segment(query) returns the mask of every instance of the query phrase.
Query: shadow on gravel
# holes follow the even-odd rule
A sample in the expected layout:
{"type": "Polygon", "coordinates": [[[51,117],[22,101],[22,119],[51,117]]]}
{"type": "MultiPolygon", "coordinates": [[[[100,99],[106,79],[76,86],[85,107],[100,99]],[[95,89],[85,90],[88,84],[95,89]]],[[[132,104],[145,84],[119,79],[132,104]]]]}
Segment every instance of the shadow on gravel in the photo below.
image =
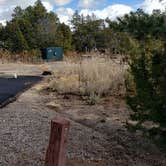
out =
{"type": "Polygon", "coordinates": [[[35,84],[42,80],[42,77],[36,76],[19,76],[16,78],[5,78],[1,77],[0,80],[0,109],[11,102],[16,100],[18,96],[19,95],[26,90],[30,88],[35,84]]]}

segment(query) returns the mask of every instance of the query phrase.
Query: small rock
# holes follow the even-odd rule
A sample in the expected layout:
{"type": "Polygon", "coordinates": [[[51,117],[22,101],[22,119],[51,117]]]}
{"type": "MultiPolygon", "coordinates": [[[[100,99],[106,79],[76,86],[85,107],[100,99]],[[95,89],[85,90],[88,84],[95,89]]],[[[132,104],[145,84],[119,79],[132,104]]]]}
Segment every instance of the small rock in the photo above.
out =
{"type": "Polygon", "coordinates": [[[105,119],[101,119],[100,121],[101,123],[105,123],[107,121],[105,119]]]}
{"type": "Polygon", "coordinates": [[[106,116],[104,117],[109,117],[109,116],[106,112],[102,112],[102,115],[106,116]]]}
{"type": "Polygon", "coordinates": [[[120,153],[121,152],[125,151],[124,147],[121,145],[117,145],[116,147],[116,151],[117,149],[120,153]]]}
{"type": "Polygon", "coordinates": [[[127,124],[132,126],[136,126],[138,123],[138,121],[134,121],[131,120],[127,121],[127,124]]]}
{"type": "Polygon", "coordinates": [[[71,98],[67,95],[64,95],[63,99],[69,99],[71,98]]]}
{"type": "Polygon", "coordinates": [[[59,104],[53,101],[46,104],[46,105],[48,108],[53,109],[56,111],[62,110],[62,106],[59,104]]]}
{"type": "Polygon", "coordinates": [[[47,76],[48,75],[52,75],[52,72],[50,71],[43,71],[42,75],[47,76]]]}
{"type": "Polygon", "coordinates": [[[143,127],[146,129],[151,130],[149,129],[158,128],[160,127],[160,125],[151,121],[147,121],[143,123],[142,126],[143,127]]]}

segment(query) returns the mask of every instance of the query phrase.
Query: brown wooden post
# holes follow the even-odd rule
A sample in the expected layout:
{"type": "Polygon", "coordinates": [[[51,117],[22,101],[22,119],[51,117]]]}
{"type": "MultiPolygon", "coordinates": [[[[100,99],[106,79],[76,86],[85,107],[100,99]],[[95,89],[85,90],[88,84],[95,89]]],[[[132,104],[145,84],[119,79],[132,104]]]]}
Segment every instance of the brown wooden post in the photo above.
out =
{"type": "Polygon", "coordinates": [[[55,119],[51,121],[51,130],[49,144],[47,151],[46,156],[45,166],[65,166],[66,157],[65,157],[67,141],[68,134],[69,130],[70,122],[62,118],[55,118],[55,119]]]}

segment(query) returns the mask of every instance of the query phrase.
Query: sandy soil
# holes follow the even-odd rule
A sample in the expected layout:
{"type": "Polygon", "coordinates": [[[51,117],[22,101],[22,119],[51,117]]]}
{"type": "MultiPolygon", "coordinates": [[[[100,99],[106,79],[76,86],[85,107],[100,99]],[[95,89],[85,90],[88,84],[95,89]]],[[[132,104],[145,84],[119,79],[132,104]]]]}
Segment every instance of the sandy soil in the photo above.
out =
{"type": "MultiPolygon", "coordinates": [[[[129,114],[129,110],[122,98],[113,96],[102,99],[97,105],[93,106],[88,105],[84,100],[77,96],[67,95],[58,95],[54,93],[44,93],[38,92],[38,88],[42,83],[35,86],[21,95],[16,101],[8,105],[0,110],[0,166],[44,166],[45,154],[48,143],[51,119],[58,116],[68,118],[71,123],[68,145],[67,155],[68,157],[67,166],[166,166],[166,158],[155,145],[148,140],[140,136],[139,133],[129,133],[125,127],[125,122],[129,114]],[[46,106],[49,102],[53,102],[58,106],[53,108],[46,106]]],[[[0,72],[11,72],[16,71],[20,74],[31,75],[38,75],[42,73],[42,65],[4,64],[0,66],[0,72]]],[[[61,64],[57,64],[58,67],[61,64]]]]}

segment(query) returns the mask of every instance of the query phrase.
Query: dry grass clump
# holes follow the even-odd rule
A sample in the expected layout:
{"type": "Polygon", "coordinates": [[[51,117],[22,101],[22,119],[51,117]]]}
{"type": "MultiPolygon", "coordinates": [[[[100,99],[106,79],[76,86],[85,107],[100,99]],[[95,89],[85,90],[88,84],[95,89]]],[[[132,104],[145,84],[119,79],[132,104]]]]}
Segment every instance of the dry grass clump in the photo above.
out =
{"type": "Polygon", "coordinates": [[[74,51],[68,51],[64,53],[64,60],[68,62],[78,62],[76,61],[80,60],[81,56],[81,54],[74,51]]]}
{"type": "Polygon", "coordinates": [[[55,77],[53,77],[49,85],[48,85],[50,89],[54,90],[52,91],[57,91],[59,93],[71,93],[78,94],[79,92],[80,85],[79,76],[78,71],[79,73],[79,64],[67,62],[63,62],[65,63],[61,63],[61,66],[54,70],[55,77]]]}
{"type": "Polygon", "coordinates": [[[56,70],[55,73],[55,77],[51,81],[49,85],[49,88],[60,93],[70,93],[75,94],[92,96],[95,95],[106,95],[114,93],[118,91],[123,87],[124,83],[124,75],[125,71],[123,67],[109,59],[91,58],[93,59],[87,59],[77,63],[65,62],[64,63],[60,70],[56,70]]]}
{"type": "Polygon", "coordinates": [[[42,62],[41,55],[41,54],[40,50],[39,50],[23,51],[19,53],[12,53],[9,51],[5,49],[0,49],[0,59],[3,63],[8,62],[6,63],[11,62],[16,62],[31,63],[38,63],[42,62]]]}
{"type": "Polygon", "coordinates": [[[11,53],[9,51],[2,49],[0,49],[0,59],[4,61],[4,60],[9,61],[10,57],[11,57],[11,53]]]}

